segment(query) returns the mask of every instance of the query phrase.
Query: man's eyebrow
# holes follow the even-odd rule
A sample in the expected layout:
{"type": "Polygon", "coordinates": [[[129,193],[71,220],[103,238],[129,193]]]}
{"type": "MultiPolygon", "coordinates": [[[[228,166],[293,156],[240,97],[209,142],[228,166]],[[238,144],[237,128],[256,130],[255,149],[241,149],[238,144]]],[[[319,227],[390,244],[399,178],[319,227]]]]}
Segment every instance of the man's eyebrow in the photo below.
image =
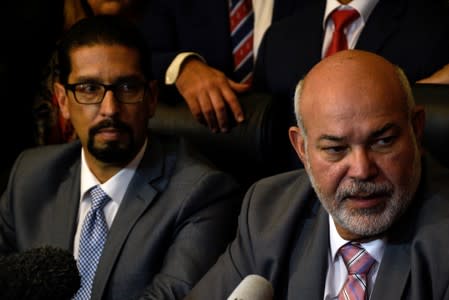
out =
{"type": "Polygon", "coordinates": [[[114,83],[117,83],[129,81],[139,81],[143,80],[143,76],[142,76],[139,74],[132,74],[134,75],[129,75],[121,76],[117,77],[114,81],[114,83]]]}
{"type": "Polygon", "coordinates": [[[388,123],[381,128],[377,130],[376,130],[372,133],[370,135],[371,138],[377,138],[381,136],[387,132],[388,131],[392,129],[396,129],[399,127],[396,124],[392,123],[388,123]]]}
{"type": "Polygon", "coordinates": [[[318,140],[320,141],[325,140],[333,141],[336,142],[340,142],[344,141],[344,138],[342,137],[332,135],[324,134],[325,135],[321,135],[318,140]]]}
{"type": "Polygon", "coordinates": [[[97,77],[93,76],[81,76],[74,78],[76,83],[84,83],[84,82],[88,83],[97,82],[101,82],[97,77]]]}
{"type": "MultiPolygon", "coordinates": [[[[395,129],[399,127],[396,124],[392,123],[388,123],[381,128],[376,130],[370,134],[370,138],[377,138],[381,136],[391,129],[395,129]]],[[[324,134],[319,137],[318,141],[322,141],[325,140],[335,142],[342,142],[346,139],[344,137],[326,134],[324,134]]]]}
{"type": "MultiPolygon", "coordinates": [[[[142,81],[143,77],[138,74],[134,74],[130,75],[118,76],[112,83],[112,84],[125,82],[130,81],[142,81]]],[[[100,77],[87,75],[88,76],[80,76],[75,78],[75,82],[80,83],[105,83],[99,78],[100,77]]]]}

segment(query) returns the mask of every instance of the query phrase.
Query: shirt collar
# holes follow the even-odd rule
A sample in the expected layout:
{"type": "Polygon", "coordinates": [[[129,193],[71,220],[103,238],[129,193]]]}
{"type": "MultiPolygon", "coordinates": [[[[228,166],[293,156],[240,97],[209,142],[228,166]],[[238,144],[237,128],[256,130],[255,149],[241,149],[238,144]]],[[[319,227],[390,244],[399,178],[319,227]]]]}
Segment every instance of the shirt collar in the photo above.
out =
{"type": "MultiPolygon", "coordinates": [[[[329,214],[329,221],[330,243],[330,248],[332,260],[332,264],[336,261],[337,253],[341,246],[351,241],[343,239],[338,233],[333,219],[329,214]]],[[[378,239],[365,243],[360,243],[363,248],[379,263],[381,262],[382,258],[385,248],[386,243],[385,239],[378,239]]]]}
{"type": "Polygon", "coordinates": [[[112,200],[118,204],[120,204],[127,189],[122,187],[128,186],[128,185],[136,171],[137,167],[142,159],[147,146],[148,140],[146,139],[143,145],[133,160],[129,164],[108,180],[102,184],[101,184],[89,168],[85,159],[85,153],[83,148],[81,154],[81,175],[80,194],[81,196],[80,201],[82,201],[86,192],[96,185],[100,185],[103,190],[112,200]]]}
{"type": "Polygon", "coordinates": [[[323,21],[323,28],[326,28],[326,24],[329,17],[332,12],[337,9],[348,9],[352,8],[358,11],[361,17],[364,26],[374,8],[377,4],[379,0],[354,0],[346,5],[342,5],[338,0],[326,0],[326,7],[324,16],[323,21]]]}

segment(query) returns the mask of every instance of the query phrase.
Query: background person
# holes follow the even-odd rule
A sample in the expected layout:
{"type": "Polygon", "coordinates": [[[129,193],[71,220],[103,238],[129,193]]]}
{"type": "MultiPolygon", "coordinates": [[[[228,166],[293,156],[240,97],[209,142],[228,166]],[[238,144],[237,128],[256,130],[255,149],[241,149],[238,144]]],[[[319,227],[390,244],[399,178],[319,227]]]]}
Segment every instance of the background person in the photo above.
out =
{"type": "MultiPolygon", "coordinates": [[[[40,81],[40,87],[36,93],[33,106],[34,122],[34,137],[36,145],[57,144],[71,141],[77,138],[71,122],[61,116],[54,93],[54,83],[58,81],[57,66],[57,58],[55,52],[48,61],[46,66],[42,68],[42,75],[40,81]]],[[[70,29],[70,27],[81,19],[95,15],[120,15],[136,23],[143,4],[143,0],[64,0],[62,10],[62,24],[54,24],[55,28],[59,28],[59,36],[56,36],[51,42],[51,48],[55,48],[61,35],[65,32],[70,29]]]]}
{"type": "MultiPolygon", "coordinates": [[[[358,49],[376,53],[402,68],[410,81],[413,82],[428,77],[446,64],[449,51],[449,3],[444,0],[432,0],[425,2],[418,0],[339,0],[303,0],[297,9],[295,14],[270,27],[267,31],[261,43],[254,73],[254,85],[256,90],[272,93],[290,103],[297,83],[313,66],[326,56],[333,39],[336,26],[333,17],[334,12],[345,10],[354,10],[359,16],[341,26],[346,42],[347,49],[358,49]]],[[[291,120],[294,124],[294,116],[291,120]]]]}
{"type": "MultiPolygon", "coordinates": [[[[151,45],[153,52],[153,76],[162,84],[161,97],[162,101],[186,102],[194,117],[215,132],[227,132],[235,121],[242,122],[245,117],[238,99],[238,95],[249,90],[250,86],[247,82],[242,84],[240,78],[234,72],[233,50],[230,26],[230,3],[240,2],[235,0],[150,0],[148,8],[141,23],[141,28],[151,45]]],[[[252,15],[253,21],[252,28],[252,59],[256,57],[260,41],[265,31],[271,24],[293,13],[296,9],[298,0],[249,0],[247,4],[252,7],[252,15]]]]}
{"type": "Polygon", "coordinates": [[[81,287],[75,299],[181,299],[213,263],[235,232],[235,221],[239,206],[236,184],[231,178],[209,165],[182,141],[174,137],[161,137],[148,133],[146,125],[155,112],[157,92],[150,73],[150,54],[140,33],[131,23],[115,16],[99,16],[83,19],[71,28],[60,44],[59,53],[60,83],[56,83],[56,95],[64,117],[71,120],[80,140],[60,145],[45,146],[23,152],[14,165],[8,186],[0,201],[0,254],[6,254],[46,245],[63,248],[73,252],[81,275],[81,287]]]}

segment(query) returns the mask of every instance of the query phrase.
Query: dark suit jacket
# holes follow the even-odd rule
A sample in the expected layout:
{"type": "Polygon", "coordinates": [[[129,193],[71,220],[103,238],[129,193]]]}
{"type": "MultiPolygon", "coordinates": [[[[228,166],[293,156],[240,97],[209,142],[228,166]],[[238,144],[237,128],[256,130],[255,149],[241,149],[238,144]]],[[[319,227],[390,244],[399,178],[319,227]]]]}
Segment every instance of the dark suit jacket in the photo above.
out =
{"type": "MultiPolygon", "coordinates": [[[[375,52],[401,67],[412,82],[427,77],[449,62],[449,17],[448,2],[444,0],[380,0],[371,14],[354,48],[375,52]]],[[[321,52],[324,34],[323,27],[323,22],[326,0],[303,0],[300,7],[297,7],[295,15],[284,19],[268,29],[261,44],[256,65],[254,83],[257,90],[268,91],[289,99],[293,96],[296,83],[321,59],[321,52]]]]}
{"type": "MultiPolygon", "coordinates": [[[[324,296],[324,288],[328,265],[329,233],[329,218],[327,213],[318,201],[305,172],[301,170],[282,174],[259,181],[247,192],[239,219],[239,230],[236,238],[217,262],[193,289],[187,299],[225,299],[245,276],[252,274],[258,274],[265,277],[273,284],[276,300],[291,299],[303,299],[322,300],[324,296]]],[[[412,204],[403,217],[394,224],[387,234],[387,243],[371,299],[377,300],[394,299],[449,299],[449,262],[447,258],[449,243],[449,171],[430,161],[428,165],[424,166],[420,186],[412,204]]]]}
{"type": "MultiPolygon", "coordinates": [[[[134,299],[145,294],[145,299],[180,299],[211,266],[235,233],[235,223],[239,206],[235,196],[236,186],[232,179],[199,159],[182,143],[166,138],[160,140],[151,135],[149,146],[129,186],[109,232],[93,285],[92,299],[134,299]]],[[[72,251],[80,196],[80,143],[75,143],[38,148],[21,154],[14,166],[6,192],[2,196],[0,206],[0,253],[15,252],[44,245],[51,245],[72,251]]]]}
{"type": "MultiPolygon", "coordinates": [[[[232,52],[229,25],[228,0],[151,0],[140,26],[150,45],[153,55],[152,64],[153,76],[164,83],[165,72],[171,62],[179,52],[192,51],[198,53],[204,57],[209,65],[231,76],[233,68],[232,52]]],[[[273,22],[292,14],[299,0],[274,0],[273,22]]]]}

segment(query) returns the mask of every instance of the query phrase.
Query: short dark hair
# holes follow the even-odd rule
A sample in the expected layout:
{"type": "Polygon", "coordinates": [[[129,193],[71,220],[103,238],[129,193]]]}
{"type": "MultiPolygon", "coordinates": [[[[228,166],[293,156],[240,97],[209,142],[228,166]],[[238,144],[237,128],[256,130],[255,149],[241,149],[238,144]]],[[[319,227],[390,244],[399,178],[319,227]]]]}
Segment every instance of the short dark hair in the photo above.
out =
{"type": "Polygon", "coordinates": [[[98,15],[85,18],[79,21],[70,28],[58,44],[57,57],[57,74],[61,83],[66,84],[71,71],[70,50],[84,46],[92,46],[100,44],[125,46],[138,51],[139,55],[141,70],[147,80],[151,80],[151,54],[147,43],[138,28],[130,21],[120,16],[106,15],[98,15]]]}

